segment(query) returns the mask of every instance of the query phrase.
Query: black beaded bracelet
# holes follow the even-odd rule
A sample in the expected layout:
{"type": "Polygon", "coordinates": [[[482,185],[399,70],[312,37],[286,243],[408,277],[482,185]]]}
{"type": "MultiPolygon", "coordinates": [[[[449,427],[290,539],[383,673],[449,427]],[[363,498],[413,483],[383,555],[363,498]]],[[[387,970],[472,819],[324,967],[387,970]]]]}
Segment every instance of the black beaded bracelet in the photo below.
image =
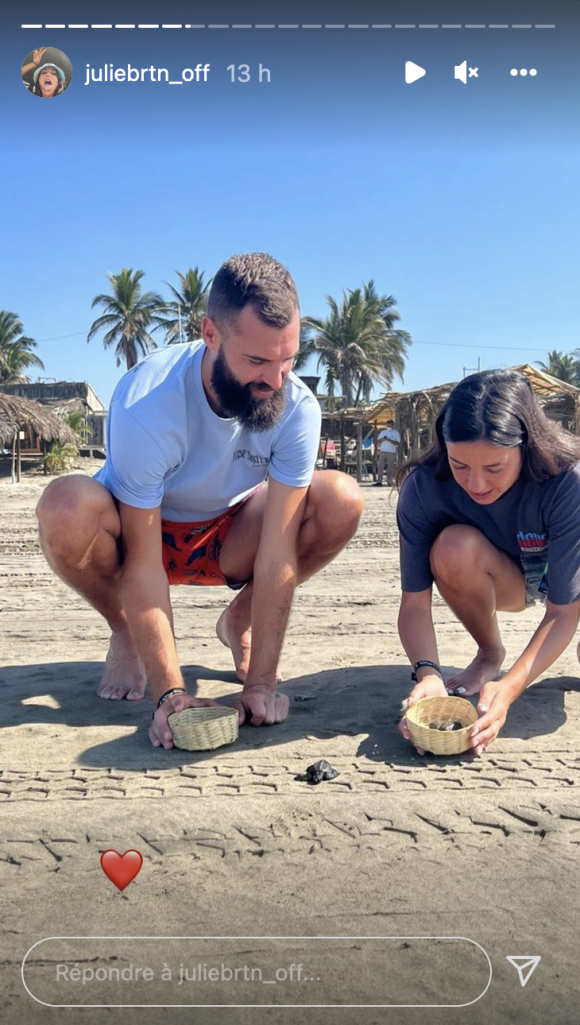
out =
{"type": "Polygon", "coordinates": [[[172,688],[163,693],[158,701],[157,706],[157,710],[161,707],[169,697],[176,693],[181,693],[185,694],[186,692],[184,688],[180,687],[181,688],[172,688]]]}
{"type": "Polygon", "coordinates": [[[434,669],[441,677],[443,680],[443,674],[441,668],[435,663],[429,660],[419,660],[412,666],[411,680],[418,683],[416,673],[417,669],[423,667],[429,667],[434,669]]]}

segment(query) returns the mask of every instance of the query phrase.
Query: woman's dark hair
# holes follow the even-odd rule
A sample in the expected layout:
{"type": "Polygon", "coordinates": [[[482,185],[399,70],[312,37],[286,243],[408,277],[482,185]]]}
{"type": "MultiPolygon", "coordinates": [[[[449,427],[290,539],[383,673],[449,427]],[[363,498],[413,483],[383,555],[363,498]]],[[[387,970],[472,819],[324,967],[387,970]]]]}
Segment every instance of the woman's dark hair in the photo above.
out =
{"type": "Polygon", "coordinates": [[[427,452],[410,460],[397,472],[398,487],[412,468],[419,466],[434,468],[436,479],[446,480],[452,476],[447,453],[447,442],[456,443],[483,441],[506,448],[522,447],[522,478],[538,484],[569,469],[580,460],[580,440],[547,417],[535,399],[530,383],[525,376],[513,370],[493,370],[470,375],[454,388],[438,415],[435,426],[436,440],[427,452]]]}

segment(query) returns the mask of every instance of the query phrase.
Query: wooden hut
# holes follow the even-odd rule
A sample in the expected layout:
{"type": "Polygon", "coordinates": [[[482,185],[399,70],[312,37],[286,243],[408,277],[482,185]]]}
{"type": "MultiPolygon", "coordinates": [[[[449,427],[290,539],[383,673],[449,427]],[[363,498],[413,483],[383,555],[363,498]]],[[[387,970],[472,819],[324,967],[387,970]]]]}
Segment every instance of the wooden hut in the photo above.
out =
{"type": "Polygon", "coordinates": [[[78,440],[72,430],[54,413],[41,404],[28,399],[7,395],[0,392],[0,448],[11,448],[12,456],[13,475],[19,483],[21,476],[21,455],[23,447],[44,452],[48,443],[55,441],[60,444],[69,443],[76,446],[78,440]]]}
{"type": "Polygon", "coordinates": [[[23,382],[0,385],[0,393],[28,399],[38,402],[63,419],[75,412],[82,412],[90,433],[86,442],[80,446],[81,454],[104,455],[106,450],[106,430],[107,412],[93,388],[87,382],[49,381],[23,382]]]}
{"type": "MultiPolygon", "coordinates": [[[[440,411],[452,390],[460,382],[452,382],[408,393],[388,392],[372,406],[340,410],[331,414],[323,414],[328,423],[332,422],[340,432],[343,450],[345,437],[357,437],[355,470],[360,481],[365,465],[362,442],[371,430],[376,438],[380,430],[384,428],[388,420],[394,420],[401,437],[398,462],[403,462],[428,447],[433,442],[435,422],[440,411]]],[[[580,388],[556,378],[528,364],[509,368],[527,377],[539,403],[548,417],[557,421],[568,431],[580,436],[580,388]]],[[[346,458],[342,454],[341,468],[348,468],[346,458]]]]}
{"type": "MultiPolygon", "coordinates": [[[[460,382],[452,382],[431,388],[404,394],[388,393],[367,412],[367,421],[382,425],[390,418],[394,419],[401,438],[399,460],[404,461],[433,443],[435,422],[440,411],[452,390],[460,382]]],[[[527,363],[509,368],[527,377],[539,403],[548,417],[557,421],[567,430],[575,434],[580,434],[580,388],[556,378],[527,363]]]]}

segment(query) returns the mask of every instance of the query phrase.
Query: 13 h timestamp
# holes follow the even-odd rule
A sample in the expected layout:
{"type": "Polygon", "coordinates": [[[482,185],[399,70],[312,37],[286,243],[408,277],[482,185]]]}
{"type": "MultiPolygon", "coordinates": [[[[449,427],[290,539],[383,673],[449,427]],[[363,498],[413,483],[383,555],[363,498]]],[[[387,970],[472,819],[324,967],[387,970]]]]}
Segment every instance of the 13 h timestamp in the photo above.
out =
{"type": "MultiPolygon", "coordinates": [[[[246,64],[236,66],[232,64],[227,67],[227,70],[230,74],[232,83],[236,82],[246,83],[250,81],[252,76],[252,72],[250,66],[246,64]]],[[[270,70],[259,64],[258,69],[257,76],[259,83],[265,82],[270,83],[270,70]]]]}

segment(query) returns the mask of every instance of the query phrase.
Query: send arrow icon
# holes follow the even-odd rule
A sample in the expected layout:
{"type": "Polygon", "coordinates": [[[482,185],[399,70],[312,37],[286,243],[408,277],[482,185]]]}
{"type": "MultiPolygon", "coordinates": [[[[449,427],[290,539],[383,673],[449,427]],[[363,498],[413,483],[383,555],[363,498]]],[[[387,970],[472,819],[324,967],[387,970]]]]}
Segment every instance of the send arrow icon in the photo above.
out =
{"type": "Polygon", "coordinates": [[[408,84],[412,83],[426,74],[426,70],[411,61],[407,61],[405,64],[405,82],[408,84]]]}
{"type": "Polygon", "coordinates": [[[521,986],[524,987],[530,978],[541,959],[541,956],[507,956],[507,960],[517,969],[520,980],[521,986]]]}

